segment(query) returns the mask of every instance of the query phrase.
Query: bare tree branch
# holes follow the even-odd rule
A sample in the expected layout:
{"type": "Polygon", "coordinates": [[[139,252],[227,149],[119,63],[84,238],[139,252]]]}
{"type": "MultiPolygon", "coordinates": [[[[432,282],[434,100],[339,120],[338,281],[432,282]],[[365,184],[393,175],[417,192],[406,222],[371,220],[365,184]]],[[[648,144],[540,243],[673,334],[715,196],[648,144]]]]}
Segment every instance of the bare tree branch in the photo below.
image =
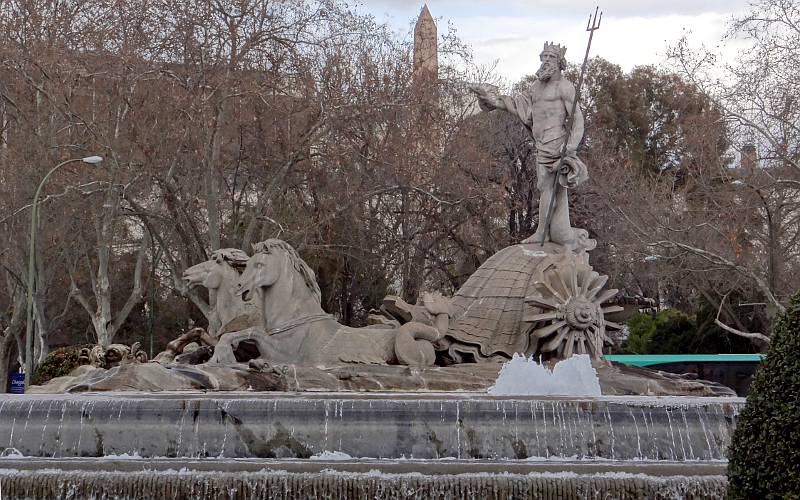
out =
{"type": "Polygon", "coordinates": [[[720,301],[720,305],[717,312],[714,323],[724,330],[735,335],[743,337],[751,340],[755,340],[764,343],[768,345],[771,341],[771,339],[765,335],[761,333],[748,332],[731,327],[723,323],[720,319],[720,315],[724,304],[728,296],[727,292],[720,301]]]}

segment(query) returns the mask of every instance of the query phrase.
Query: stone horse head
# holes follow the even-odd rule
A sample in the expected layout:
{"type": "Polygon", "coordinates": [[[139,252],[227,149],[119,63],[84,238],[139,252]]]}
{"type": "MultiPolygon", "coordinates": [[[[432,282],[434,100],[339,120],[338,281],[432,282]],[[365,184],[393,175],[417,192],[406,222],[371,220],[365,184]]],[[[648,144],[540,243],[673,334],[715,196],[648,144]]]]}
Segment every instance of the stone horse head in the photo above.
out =
{"type": "Polygon", "coordinates": [[[441,338],[441,334],[432,326],[414,322],[410,322],[396,328],[354,328],[341,325],[332,317],[324,312],[320,304],[320,290],[313,271],[290,245],[281,240],[271,239],[254,245],[254,252],[239,280],[237,292],[245,301],[257,294],[262,307],[262,317],[266,335],[253,335],[251,331],[232,332],[221,337],[210,363],[236,363],[235,346],[246,340],[257,344],[260,359],[299,364],[323,365],[349,363],[389,364],[394,363],[417,366],[433,365],[436,358],[433,343],[441,338]]]}
{"type": "Polygon", "coordinates": [[[231,248],[227,248],[214,251],[211,255],[211,259],[188,268],[183,274],[183,279],[191,286],[203,286],[209,290],[209,299],[210,305],[213,309],[209,322],[210,329],[215,330],[225,325],[231,320],[244,313],[245,306],[243,302],[235,293],[235,287],[239,278],[239,269],[244,267],[249,257],[242,250],[231,248]]]}
{"type": "Polygon", "coordinates": [[[279,239],[268,239],[253,246],[253,255],[247,262],[246,268],[239,279],[236,293],[245,301],[250,300],[257,292],[261,291],[262,313],[266,322],[272,322],[291,319],[292,317],[313,314],[322,314],[320,289],[317,283],[314,272],[302,259],[293,247],[279,239]]]}
{"type": "MultiPolygon", "coordinates": [[[[227,248],[213,251],[210,260],[195,265],[185,270],[183,274],[183,279],[191,286],[202,286],[211,290],[219,290],[228,276],[232,276],[232,273],[236,273],[237,279],[239,274],[236,268],[243,268],[249,258],[247,254],[241,250],[232,248],[227,248]]],[[[231,284],[236,285],[235,281],[231,284]]]]}

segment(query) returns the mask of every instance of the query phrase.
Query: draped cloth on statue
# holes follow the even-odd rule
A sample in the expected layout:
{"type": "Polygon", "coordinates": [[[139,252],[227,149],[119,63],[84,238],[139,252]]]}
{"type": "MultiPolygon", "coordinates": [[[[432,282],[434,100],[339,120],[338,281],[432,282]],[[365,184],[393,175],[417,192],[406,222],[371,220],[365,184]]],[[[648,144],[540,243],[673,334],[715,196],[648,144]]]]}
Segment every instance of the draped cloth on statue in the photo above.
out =
{"type": "MultiPolygon", "coordinates": [[[[558,166],[565,135],[565,127],[560,122],[557,126],[543,127],[534,121],[533,114],[533,97],[527,93],[514,96],[495,95],[497,99],[501,100],[508,112],[516,116],[525,125],[535,142],[536,146],[536,160],[540,176],[542,168],[551,174],[558,166]]],[[[566,174],[559,177],[559,182],[563,187],[574,188],[588,180],[588,170],[586,166],[573,152],[565,157],[566,174]]],[[[494,108],[479,100],[479,105],[483,111],[490,111],[494,108]]]]}
{"type": "Polygon", "coordinates": [[[542,271],[559,258],[557,254],[563,252],[563,247],[547,243],[544,247],[537,244],[521,244],[508,247],[493,255],[465,282],[452,299],[452,315],[446,336],[448,353],[456,361],[468,361],[471,356],[476,361],[487,361],[495,357],[510,358],[515,353],[527,353],[530,344],[529,335],[530,324],[522,320],[526,309],[525,298],[533,292],[534,283],[541,279],[542,271]]]}

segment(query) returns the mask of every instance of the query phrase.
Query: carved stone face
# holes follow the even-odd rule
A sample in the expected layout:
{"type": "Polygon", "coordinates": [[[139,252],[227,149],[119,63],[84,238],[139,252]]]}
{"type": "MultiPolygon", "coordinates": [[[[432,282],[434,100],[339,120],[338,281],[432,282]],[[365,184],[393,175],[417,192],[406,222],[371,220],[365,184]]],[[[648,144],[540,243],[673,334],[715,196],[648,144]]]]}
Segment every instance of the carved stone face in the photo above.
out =
{"type": "Polygon", "coordinates": [[[285,260],[280,252],[275,252],[271,253],[257,253],[250,257],[236,287],[236,294],[241,296],[242,300],[249,301],[252,297],[256,289],[272,286],[279,278],[281,271],[286,264],[285,260]]]}
{"type": "Polygon", "coordinates": [[[559,69],[559,65],[560,59],[558,55],[551,51],[545,51],[540,54],[541,65],[536,74],[537,78],[542,81],[548,81],[559,69]]]}

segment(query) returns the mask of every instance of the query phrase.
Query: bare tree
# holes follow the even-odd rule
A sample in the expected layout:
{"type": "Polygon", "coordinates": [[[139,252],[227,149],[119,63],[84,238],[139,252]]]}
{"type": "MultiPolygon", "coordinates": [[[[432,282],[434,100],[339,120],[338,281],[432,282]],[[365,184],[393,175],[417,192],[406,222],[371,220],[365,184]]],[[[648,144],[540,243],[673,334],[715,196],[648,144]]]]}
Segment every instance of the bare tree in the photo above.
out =
{"type": "MultiPolygon", "coordinates": [[[[738,55],[735,65],[723,65],[713,54],[701,49],[693,49],[686,37],[671,49],[671,60],[682,75],[703,90],[712,99],[731,131],[734,147],[740,159],[738,168],[718,173],[717,201],[709,193],[707,205],[719,211],[720,220],[728,218],[727,226],[713,225],[717,239],[732,242],[726,250],[702,242],[676,241],[675,237],[656,241],[663,247],[677,249],[703,261],[713,268],[729,271],[742,278],[756,293],[749,302],[762,302],[767,317],[771,318],[784,310],[784,305],[800,284],[792,271],[798,264],[797,240],[800,235],[800,197],[799,129],[800,105],[797,100],[800,44],[800,7],[790,0],[764,0],[753,5],[750,12],[733,20],[726,38],[745,40],[749,46],[738,55]]],[[[766,342],[766,334],[730,327],[725,321],[732,321],[736,315],[724,303],[730,290],[722,289],[717,323],[731,333],[766,342]]]]}
{"type": "MultiPolygon", "coordinates": [[[[8,301],[6,309],[0,315],[0,327],[2,327],[2,336],[0,340],[0,384],[0,392],[5,392],[7,382],[10,359],[15,347],[17,354],[21,356],[22,350],[21,333],[25,311],[25,289],[19,278],[6,270],[5,272],[6,290],[5,297],[8,301]]],[[[22,363],[20,358],[20,367],[22,363]]]]}

